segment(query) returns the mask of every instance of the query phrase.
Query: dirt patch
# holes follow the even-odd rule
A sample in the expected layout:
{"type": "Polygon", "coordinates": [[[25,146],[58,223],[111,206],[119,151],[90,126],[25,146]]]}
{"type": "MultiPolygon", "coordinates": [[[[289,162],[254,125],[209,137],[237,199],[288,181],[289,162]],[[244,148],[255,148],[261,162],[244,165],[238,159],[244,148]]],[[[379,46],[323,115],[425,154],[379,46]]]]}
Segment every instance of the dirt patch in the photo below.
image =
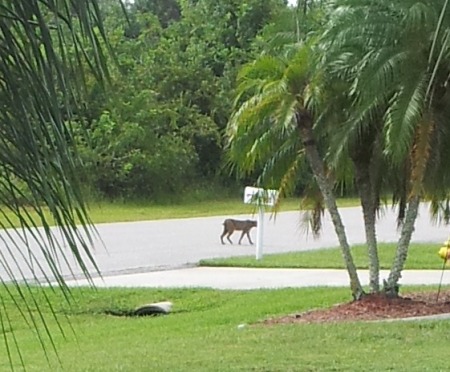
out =
{"type": "Polygon", "coordinates": [[[406,293],[401,297],[392,299],[380,294],[371,294],[358,301],[354,301],[336,305],[330,308],[311,310],[306,312],[288,315],[281,317],[267,319],[263,323],[268,325],[273,324],[306,323],[341,322],[383,320],[433,315],[446,313],[450,313],[450,289],[440,293],[438,301],[436,301],[437,296],[437,292],[422,292],[406,293]]]}

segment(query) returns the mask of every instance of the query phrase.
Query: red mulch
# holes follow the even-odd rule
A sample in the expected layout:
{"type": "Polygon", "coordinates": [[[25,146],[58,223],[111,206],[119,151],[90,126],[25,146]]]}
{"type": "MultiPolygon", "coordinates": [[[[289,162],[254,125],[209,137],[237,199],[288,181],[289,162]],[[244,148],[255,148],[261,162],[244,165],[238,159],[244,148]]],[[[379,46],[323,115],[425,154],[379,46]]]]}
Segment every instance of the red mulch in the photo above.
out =
{"type": "Polygon", "coordinates": [[[389,298],[381,294],[370,294],[364,297],[360,300],[336,305],[330,308],[324,309],[317,309],[295,314],[264,320],[264,324],[310,323],[364,321],[382,320],[403,318],[432,315],[446,313],[450,313],[450,290],[441,291],[437,302],[437,291],[429,292],[406,293],[402,296],[398,298],[389,298]]]}

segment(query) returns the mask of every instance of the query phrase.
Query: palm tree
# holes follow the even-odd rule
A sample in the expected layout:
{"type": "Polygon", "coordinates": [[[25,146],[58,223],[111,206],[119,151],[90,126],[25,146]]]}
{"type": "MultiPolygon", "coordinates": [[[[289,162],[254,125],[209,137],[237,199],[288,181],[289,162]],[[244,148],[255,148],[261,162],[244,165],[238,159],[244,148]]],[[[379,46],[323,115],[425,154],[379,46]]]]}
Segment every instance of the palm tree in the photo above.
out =
{"type": "Polygon", "coordinates": [[[346,113],[351,106],[351,102],[346,98],[345,81],[336,82],[332,75],[328,73],[328,99],[324,106],[318,126],[325,128],[328,140],[328,151],[327,162],[334,173],[337,181],[344,184],[346,190],[350,190],[356,187],[361,202],[369,263],[369,284],[371,292],[379,292],[379,263],[376,232],[376,225],[377,213],[380,208],[380,194],[382,190],[382,171],[384,160],[382,152],[382,142],[380,126],[376,120],[362,128],[349,119],[346,113]]]}
{"type": "Polygon", "coordinates": [[[359,299],[364,293],[358,277],[346,236],[344,227],[337,207],[332,184],[326,173],[326,168],[320,154],[313,127],[314,121],[314,105],[320,95],[320,87],[313,74],[313,65],[311,49],[308,45],[303,45],[285,58],[279,58],[264,56],[242,69],[238,79],[239,84],[234,113],[231,118],[227,130],[229,140],[228,145],[229,160],[235,168],[244,173],[251,171],[265,163],[269,168],[276,163],[279,171],[288,177],[293,174],[301,161],[302,157],[306,157],[322,194],[336,231],[350,280],[351,291],[354,298],[359,299]]]}
{"type": "MultiPolygon", "coordinates": [[[[70,1],[30,0],[3,1],[0,7],[0,94],[1,98],[0,119],[0,204],[3,217],[0,223],[2,228],[10,227],[14,230],[3,230],[11,240],[5,239],[5,248],[0,253],[0,279],[7,293],[15,299],[17,294],[24,299],[29,312],[20,310],[37,329],[42,316],[31,311],[31,303],[35,292],[31,284],[56,281],[60,289],[67,291],[60,265],[67,264],[72,255],[85,275],[89,277],[89,266],[96,268],[90,249],[90,238],[93,232],[83,199],[76,171],[78,163],[76,150],[73,145],[70,121],[73,110],[80,101],[83,85],[83,65],[91,70],[100,81],[106,76],[106,67],[101,45],[105,37],[102,27],[97,1],[85,0],[70,1]],[[50,224],[55,224],[64,241],[60,242],[50,224]],[[74,49],[76,58],[69,60],[67,51],[69,47],[74,49]],[[38,244],[39,253],[30,248],[31,240],[38,244]],[[39,265],[38,255],[45,257],[47,265],[39,265]],[[9,219],[12,213],[19,222],[19,227],[9,219]],[[90,47],[89,58],[83,45],[90,47]],[[38,220],[32,216],[31,210],[38,216],[38,220]],[[38,224],[43,226],[42,230],[35,229],[38,224]]],[[[3,335],[9,335],[10,317],[2,311],[0,325],[3,335]]],[[[16,339],[4,336],[9,352],[16,339]]],[[[44,335],[51,336],[48,330],[42,335],[38,330],[39,338],[45,347],[44,335]]],[[[21,349],[16,345],[19,355],[21,349]]]]}
{"type": "MultiPolygon", "coordinates": [[[[399,217],[402,222],[402,231],[390,275],[384,286],[387,293],[396,295],[409,244],[423,191],[439,188],[440,195],[446,190],[442,159],[445,141],[446,86],[449,74],[445,58],[447,54],[446,1],[430,4],[426,2],[405,0],[397,3],[344,0],[334,2],[326,32],[317,45],[317,49],[325,55],[324,64],[320,67],[321,85],[316,84],[305,71],[312,71],[296,60],[301,53],[283,64],[270,67],[256,64],[241,76],[241,94],[250,94],[251,99],[239,101],[240,108],[236,113],[230,133],[235,151],[234,162],[240,163],[244,170],[254,169],[256,165],[264,170],[280,165],[280,158],[290,149],[306,155],[318,181],[323,173],[318,169],[315,154],[308,150],[315,139],[310,137],[314,111],[311,104],[317,96],[311,93],[321,87],[326,105],[321,105],[321,116],[313,118],[317,128],[325,123],[333,132],[327,131],[328,153],[338,154],[328,159],[334,165],[350,157],[353,164],[356,185],[360,194],[368,247],[371,291],[379,291],[379,268],[375,224],[384,185],[394,194],[394,202],[399,202],[399,217]],[[293,132],[286,129],[294,116],[306,146],[294,148],[293,132]],[[263,167],[256,163],[268,155],[265,151],[277,155],[263,167]],[[437,122],[441,123],[438,132],[434,128],[437,122]],[[430,146],[431,141],[441,146],[430,146]],[[258,130],[253,129],[258,122],[258,130]]],[[[286,178],[293,175],[299,162],[299,157],[290,157],[291,167],[278,167],[278,172],[286,171],[286,178]]]]}
{"type": "Polygon", "coordinates": [[[450,13],[448,9],[448,1],[423,1],[403,0],[394,2],[382,1],[365,1],[343,0],[334,2],[334,11],[331,15],[327,38],[333,41],[329,44],[331,51],[339,55],[334,64],[340,72],[350,78],[351,87],[350,96],[354,105],[349,107],[349,119],[361,131],[377,123],[383,136],[383,153],[390,162],[389,167],[399,169],[409,182],[403,183],[401,198],[405,211],[400,237],[389,277],[385,284],[385,292],[395,295],[398,290],[398,281],[404,266],[419,206],[427,184],[426,175],[433,175],[435,184],[440,176],[431,170],[431,159],[437,159],[441,148],[437,145],[446,142],[443,138],[447,124],[442,118],[443,107],[448,103],[447,84],[449,73],[448,65],[450,13]]]}

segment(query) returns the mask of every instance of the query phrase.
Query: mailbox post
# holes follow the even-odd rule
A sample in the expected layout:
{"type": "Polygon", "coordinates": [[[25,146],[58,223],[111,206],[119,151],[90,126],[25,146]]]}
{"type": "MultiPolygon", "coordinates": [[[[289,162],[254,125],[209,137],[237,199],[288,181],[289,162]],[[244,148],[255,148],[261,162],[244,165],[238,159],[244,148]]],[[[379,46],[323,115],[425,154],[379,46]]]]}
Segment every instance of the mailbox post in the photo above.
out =
{"type": "Polygon", "coordinates": [[[272,206],[276,203],[278,196],[278,192],[275,190],[266,190],[261,188],[257,188],[249,186],[245,188],[244,195],[244,203],[249,204],[255,204],[258,208],[257,230],[256,249],[256,253],[255,255],[257,260],[262,259],[263,255],[263,245],[264,223],[264,210],[265,206],[272,206]]]}

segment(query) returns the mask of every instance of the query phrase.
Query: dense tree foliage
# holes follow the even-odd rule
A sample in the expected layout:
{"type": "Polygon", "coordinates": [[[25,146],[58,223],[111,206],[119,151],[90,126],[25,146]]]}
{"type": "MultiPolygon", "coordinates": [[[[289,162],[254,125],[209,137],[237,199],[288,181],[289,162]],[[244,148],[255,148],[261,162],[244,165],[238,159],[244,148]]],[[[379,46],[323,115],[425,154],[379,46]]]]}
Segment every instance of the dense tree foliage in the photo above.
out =
{"type": "Polygon", "coordinates": [[[157,199],[167,194],[181,193],[188,185],[196,187],[206,184],[233,184],[233,177],[222,171],[223,133],[231,111],[235,78],[240,67],[262,51],[256,42],[257,36],[288,8],[282,0],[253,0],[244,2],[233,0],[214,2],[204,0],[194,1],[137,1],[127,5],[127,19],[117,2],[103,0],[104,22],[116,63],[112,58],[110,70],[112,90],[104,94],[94,79],[90,85],[84,111],[80,111],[76,130],[79,148],[83,159],[83,182],[95,196],[157,199]]]}

